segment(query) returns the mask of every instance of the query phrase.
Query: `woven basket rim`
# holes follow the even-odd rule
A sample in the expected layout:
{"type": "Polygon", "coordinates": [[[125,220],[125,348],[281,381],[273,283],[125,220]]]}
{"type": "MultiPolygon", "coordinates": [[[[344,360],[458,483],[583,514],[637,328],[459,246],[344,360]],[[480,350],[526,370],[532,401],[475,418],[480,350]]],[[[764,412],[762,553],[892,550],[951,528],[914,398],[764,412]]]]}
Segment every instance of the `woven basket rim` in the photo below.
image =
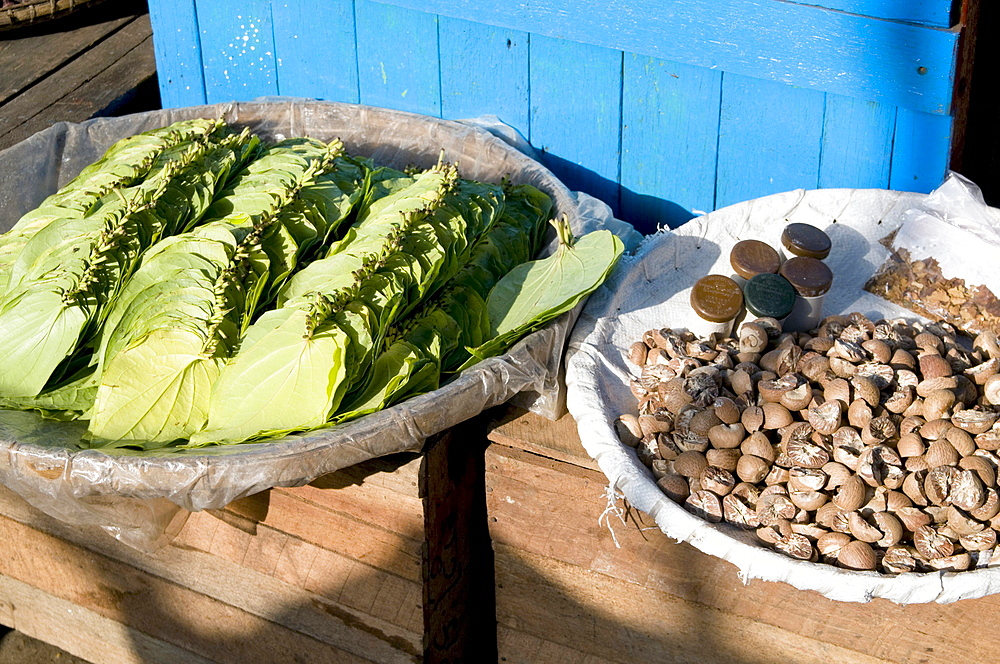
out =
{"type": "Polygon", "coordinates": [[[104,0],[25,0],[10,6],[0,8],[0,31],[18,28],[36,24],[42,21],[58,18],[99,3],[104,0]]]}

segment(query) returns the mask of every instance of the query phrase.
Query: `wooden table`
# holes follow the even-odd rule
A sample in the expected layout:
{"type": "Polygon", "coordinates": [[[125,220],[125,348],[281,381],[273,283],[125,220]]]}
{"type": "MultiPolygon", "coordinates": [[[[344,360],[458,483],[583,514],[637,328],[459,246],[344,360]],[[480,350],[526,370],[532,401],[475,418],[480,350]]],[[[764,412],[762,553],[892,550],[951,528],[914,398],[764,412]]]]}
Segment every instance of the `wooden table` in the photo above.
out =
{"type": "Polygon", "coordinates": [[[611,662],[829,663],[992,662],[994,643],[978,634],[1000,616],[1000,600],[995,596],[943,605],[899,606],[882,599],[866,604],[841,603],[781,583],[740,581],[732,565],[666,538],[642,513],[598,521],[607,506],[605,478],[582,452],[571,417],[552,422],[511,408],[500,407],[430,442],[424,454],[385,457],[334,473],[303,487],[271,490],[233,503],[224,510],[192,514],[172,544],[151,554],[134,550],[91,528],[72,526],[44,516],[8,490],[0,488],[0,621],[98,664],[169,662],[436,662],[449,661],[600,664],[611,662]]]}
{"type": "Polygon", "coordinates": [[[191,514],[173,542],[154,552],[142,552],[124,545],[95,528],[70,525],[46,516],[0,485],[0,622],[98,664],[279,663],[456,661],[473,653],[477,661],[497,660],[492,591],[492,563],[487,536],[481,445],[454,444],[455,439],[484,439],[472,422],[429,440],[422,455],[404,454],[377,459],[327,475],[304,487],[270,490],[232,503],[224,509],[191,514]]]}
{"type": "Polygon", "coordinates": [[[980,637],[982,626],[994,624],[1000,616],[1000,597],[995,596],[953,603],[901,606],[880,598],[867,604],[837,602],[785,584],[755,580],[746,585],[739,580],[735,566],[666,537],[647,516],[631,510],[626,524],[615,518],[598,523],[606,507],[606,479],[583,450],[570,416],[553,423],[531,414],[510,410],[494,415],[486,457],[487,503],[495,558],[499,652],[505,661],[537,664],[575,662],[591,664],[635,661],[739,663],[874,663],[987,662],[996,659],[993,639],[980,637]]]}
{"type": "Polygon", "coordinates": [[[144,3],[125,0],[110,0],[70,16],[30,27],[0,32],[0,149],[10,146],[59,121],[79,122],[94,117],[115,114],[122,111],[139,95],[156,95],[155,61],[149,17],[144,3]]]}

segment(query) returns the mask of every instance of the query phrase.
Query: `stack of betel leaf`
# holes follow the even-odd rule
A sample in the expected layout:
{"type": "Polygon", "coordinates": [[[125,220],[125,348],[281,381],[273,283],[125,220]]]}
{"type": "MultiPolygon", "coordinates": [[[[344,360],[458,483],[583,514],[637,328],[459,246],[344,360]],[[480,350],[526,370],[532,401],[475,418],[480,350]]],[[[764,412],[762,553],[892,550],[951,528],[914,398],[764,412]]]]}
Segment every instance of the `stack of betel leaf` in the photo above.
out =
{"type": "Polygon", "coordinates": [[[265,147],[256,137],[215,120],[192,120],[124,139],[0,238],[0,408],[38,411],[47,418],[90,420],[82,447],[172,449],[265,440],[349,420],[438,388],[449,376],[497,353],[571,308],[603,282],[624,250],[621,241],[606,230],[573,239],[566,219],[550,220],[551,199],[530,185],[490,184],[461,179],[455,166],[441,163],[423,172],[403,173],[345,153],[342,144],[297,137],[265,147]],[[535,260],[547,231],[547,221],[557,228],[558,248],[549,256],[535,260]]]}

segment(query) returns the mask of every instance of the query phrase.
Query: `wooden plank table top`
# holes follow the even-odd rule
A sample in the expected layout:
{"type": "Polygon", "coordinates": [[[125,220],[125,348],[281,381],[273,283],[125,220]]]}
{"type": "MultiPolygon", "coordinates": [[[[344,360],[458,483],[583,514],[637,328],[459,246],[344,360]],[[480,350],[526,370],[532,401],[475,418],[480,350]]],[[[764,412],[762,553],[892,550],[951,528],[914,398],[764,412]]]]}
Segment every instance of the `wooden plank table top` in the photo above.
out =
{"type": "Polygon", "coordinates": [[[59,121],[79,122],[94,117],[113,114],[131,99],[138,88],[154,82],[156,70],[150,22],[144,1],[135,3],[120,0],[105,2],[69,17],[0,34],[0,149],[10,146],[59,121]]]}
{"type": "Polygon", "coordinates": [[[606,507],[607,478],[584,462],[570,463],[573,454],[585,455],[570,416],[554,422],[532,414],[507,408],[492,414],[491,446],[487,450],[487,500],[493,544],[497,557],[497,608],[501,653],[511,661],[576,661],[617,662],[627,655],[632,661],[768,663],[775,662],[986,662],[995,659],[993,641],[976,637],[979,626],[1000,620],[1000,595],[943,604],[898,605],[880,598],[866,604],[839,602],[781,583],[753,580],[744,585],[733,565],[664,536],[647,515],[630,509],[625,523],[615,518],[599,521],[606,507]],[[562,460],[541,453],[557,439],[562,460]]]}

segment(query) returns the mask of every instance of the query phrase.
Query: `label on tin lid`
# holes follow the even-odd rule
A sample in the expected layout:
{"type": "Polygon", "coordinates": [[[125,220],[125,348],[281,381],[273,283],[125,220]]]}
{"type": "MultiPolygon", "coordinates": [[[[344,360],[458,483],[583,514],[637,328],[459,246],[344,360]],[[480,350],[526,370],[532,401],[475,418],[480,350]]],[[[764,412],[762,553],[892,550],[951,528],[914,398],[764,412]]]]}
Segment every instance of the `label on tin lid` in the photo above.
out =
{"type": "Polygon", "coordinates": [[[750,239],[741,241],[734,245],[730,254],[730,263],[735,273],[741,277],[748,280],[757,274],[766,273],[778,273],[781,261],[777,251],[767,243],[757,240],[750,239]]]}
{"type": "Polygon", "coordinates": [[[744,296],[746,305],[749,312],[758,317],[772,317],[778,319],[783,319],[792,311],[796,297],[796,291],[785,278],[777,274],[763,273],[752,277],[744,287],[744,296]]]}
{"type": "Polygon", "coordinates": [[[698,280],[693,286],[690,297],[690,303],[693,310],[702,318],[711,322],[722,323],[728,322],[737,316],[743,307],[743,294],[738,284],[728,277],[721,275],[708,275],[698,280]]]}
{"type": "Polygon", "coordinates": [[[822,230],[808,224],[800,223],[793,223],[787,225],[783,231],[781,238],[782,244],[787,251],[797,256],[805,256],[821,260],[826,258],[830,252],[832,244],[828,235],[822,230]]]}
{"type": "Polygon", "coordinates": [[[831,269],[823,262],[814,258],[806,257],[795,257],[784,262],[781,267],[780,272],[802,297],[816,297],[827,293],[832,285],[833,275],[831,269]]]}

